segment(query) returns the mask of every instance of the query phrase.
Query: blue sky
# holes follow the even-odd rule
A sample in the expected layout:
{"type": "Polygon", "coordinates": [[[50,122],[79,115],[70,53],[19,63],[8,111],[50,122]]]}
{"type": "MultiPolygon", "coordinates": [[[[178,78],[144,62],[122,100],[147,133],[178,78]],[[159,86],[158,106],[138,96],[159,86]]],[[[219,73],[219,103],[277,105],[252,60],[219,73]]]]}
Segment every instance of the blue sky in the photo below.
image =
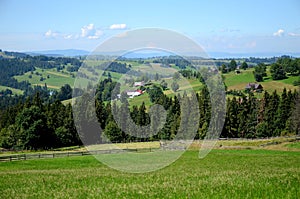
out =
{"type": "Polygon", "coordinates": [[[31,51],[55,49],[81,49],[91,51],[106,39],[121,32],[138,28],[150,27],[167,28],[186,35],[196,41],[208,52],[248,53],[259,52],[300,52],[300,0],[271,1],[252,0],[242,1],[211,0],[207,1],[187,0],[183,1],[169,0],[154,0],[148,1],[136,0],[118,1],[114,0],[104,1],[66,1],[10,0],[0,0],[0,50],[31,51]]]}

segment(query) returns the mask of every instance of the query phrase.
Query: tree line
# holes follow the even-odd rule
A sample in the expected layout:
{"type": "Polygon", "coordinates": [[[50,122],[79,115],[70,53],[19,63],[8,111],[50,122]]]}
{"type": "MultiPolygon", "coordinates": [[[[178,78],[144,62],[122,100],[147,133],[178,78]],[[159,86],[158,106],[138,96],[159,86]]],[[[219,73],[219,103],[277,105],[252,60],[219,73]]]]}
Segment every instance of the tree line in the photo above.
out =
{"type": "Polygon", "coordinates": [[[39,92],[37,92],[33,97],[29,98],[28,97],[24,103],[18,103],[17,105],[10,107],[3,111],[1,111],[0,134],[0,147],[8,149],[18,149],[16,150],[25,149],[49,149],[59,147],[77,145],[81,144],[81,142],[76,131],[73,118],[71,105],[69,104],[65,106],[58,100],[51,103],[44,103],[40,97],[39,92]]]}
{"type": "MultiPolygon", "coordinates": [[[[194,96],[197,100],[197,105],[191,103],[193,96],[182,95],[177,95],[173,97],[167,97],[157,85],[153,85],[152,88],[147,89],[151,102],[162,105],[167,113],[166,122],[162,128],[154,135],[152,129],[159,124],[154,123],[150,111],[146,107],[144,103],[140,106],[133,105],[131,109],[128,101],[123,101],[122,105],[118,105],[115,101],[111,103],[106,103],[100,100],[96,100],[96,115],[103,131],[101,134],[95,130],[93,137],[98,138],[93,140],[98,143],[105,142],[105,139],[115,142],[145,141],[165,139],[170,140],[177,136],[181,125],[186,124],[181,120],[192,120],[194,117],[191,108],[199,107],[200,120],[197,123],[198,128],[194,138],[201,139],[205,137],[210,124],[211,116],[211,103],[208,89],[205,86],[199,93],[194,96]],[[129,121],[127,115],[128,111],[133,122],[129,121]],[[146,127],[139,130],[135,125],[146,127]],[[146,132],[148,133],[148,137],[141,136],[146,132]]],[[[285,88],[280,96],[276,91],[270,94],[266,91],[261,99],[256,98],[252,93],[237,98],[227,99],[225,124],[222,130],[221,137],[234,138],[261,138],[291,134],[298,134],[300,129],[299,124],[299,117],[297,120],[297,114],[299,115],[300,104],[296,104],[300,94],[296,91],[287,91],[285,88]]],[[[88,118],[85,119],[83,123],[88,124],[88,118]]],[[[81,113],[81,116],[90,114],[87,113],[81,113]]],[[[84,101],[89,101],[84,98],[84,101]]]]}
{"type": "MultiPolygon", "coordinates": [[[[98,83],[95,96],[84,93],[75,101],[84,107],[77,111],[76,109],[73,116],[71,105],[63,105],[59,100],[49,101],[38,92],[31,97],[27,97],[25,101],[21,101],[1,111],[0,124],[0,147],[10,149],[46,149],[81,144],[81,140],[88,144],[95,144],[109,141],[116,142],[147,141],[164,139],[171,140],[177,135],[185,139],[186,134],[192,132],[192,128],[196,127],[195,133],[192,137],[200,140],[206,136],[212,117],[210,93],[205,85],[199,93],[189,95],[185,94],[171,97],[164,94],[162,89],[158,84],[147,88],[153,104],[159,104],[165,110],[166,118],[162,117],[164,111],[157,107],[150,109],[143,102],[140,106],[130,105],[125,98],[121,104],[117,100],[110,101],[113,94],[107,95],[103,92],[112,92],[112,87],[118,84],[108,79],[98,83]],[[96,121],[90,121],[89,115],[95,114],[96,121]],[[74,118],[82,122],[75,127],[74,118]],[[95,107],[94,113],[91,112],[90,104],[95,107]],[[196,122],[197,114],[201,115],[196,122]],[[195,112],[196,108],[199,113],[195,112]]],[[[258,99],[251,93],[238,98],[227,99],[225,123],[221,133],[221,137],[236,138],[260,138],[290,134],[298,134],[300,129],[299,120],[300,109],[298,92],[284,89],[280,96],[276,91],[270,94],[266,90],[262,98],[258,99]]]]}

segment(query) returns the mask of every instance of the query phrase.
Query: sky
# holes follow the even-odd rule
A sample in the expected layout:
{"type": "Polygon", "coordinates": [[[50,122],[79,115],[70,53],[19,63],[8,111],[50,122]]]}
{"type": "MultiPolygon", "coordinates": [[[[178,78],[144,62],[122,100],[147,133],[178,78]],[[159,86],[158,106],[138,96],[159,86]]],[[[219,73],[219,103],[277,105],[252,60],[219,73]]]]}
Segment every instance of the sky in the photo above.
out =
{"type": "Polygon", "coordinates": [[[111,0],[107,1],[99,0],[95,1],[89,0],[84,1],[74,0],[51,0],[0,0],[0,49],[12,51],[34,51],[64,49],[78,49],[91,51],[104,41],[113,36],[129,30],[148,27],[162,28],[172,30],[187,36],[197,42],[206,52],[219,52],[234,53],[275,52],[286,53],[291,52],[300,53],[300,0],[287,0],[283,1],[277,0],[247,0],[243,1],[233,0],[183,0],[128,0],[124,1],[111,0]]]}

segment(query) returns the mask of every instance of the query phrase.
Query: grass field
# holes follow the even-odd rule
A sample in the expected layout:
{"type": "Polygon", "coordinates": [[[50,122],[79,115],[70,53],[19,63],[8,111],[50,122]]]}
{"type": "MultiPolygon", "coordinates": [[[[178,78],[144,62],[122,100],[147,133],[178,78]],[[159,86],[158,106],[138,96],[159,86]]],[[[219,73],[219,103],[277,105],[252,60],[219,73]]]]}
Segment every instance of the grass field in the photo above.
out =
{"type": "MultiPolygon", "coordinates": [[[[178,81],[179,87],[178,91],[176,92],[172,91],[170,88],[172,83],[172,79],[170,78],[165,79],[165,80],[168,84],[169,89],[163,92],[169,97],[172,97],[179,94],[182,95],[183,95],[185,91],[188,95],[193,89],[195,92],[199,92],[202,88],[203,84],[196,79],[183,79],[183,78],[178,81]]],[[[145,94],[133,98],[129,100],[129,102],[131,106],[135,105],[139,106],[144,102],[146,107],[149,108],[149,107],[152,103],[150,101],[149,96],[146,92],[145,94]]],[[[159,84],[161,80],[160,80],[156,82],[154,81],[152,82],[159,84]]]]}
{"type": "MultiPolygon", "coordinates": [[[[244,90],[247,83],[254,83],[255,81],[253,73],[254,69],[249,69],[245,70],[241,70],[241,74],[235,74],[235,72],[231,72],[227,74],[224,74],[225,78],[225,83],[228,87],[228,90],[244,90]]],[[[269,92],[274,92],[272,91],[277,90],[277,93],[281,93],[284,87],[288,90],[293,90],[297,88],[296,86],[293,86],[293,82],[299,77],[293,76],[289,76],[287,79],[275,81],[272,80],[269,71],[268,73],[268,77],[265,78],[264,82],[260,82],[260,83],[263,87],[263,88],[269,92]]]]}
{"type": "Polygon", "coordinates": [[[46,82],[48,88],[57,89],[58,89],[65,84],[73,85],[74,83],[74,78],[70,74],[66,72],[62,73],[63,72],[57,72],[56,69],[41,69],[37,68],[34,72],[35,73],[31,74],[31,72],[28,72],[21,76],[15,76],[15,78],[19,81],[29,81],[33,86],[35,85],[39,85],[44,86],[46,82]],[[42,81],[40,81],[41,77],[46,78],[42,81]],[[29,78],[29,75],[32,75],[32,77],[33,78],[29,78]],[[41,75],[36,75],[36,73],[37,72],[41,75]],[[46,77],[49,76],[49,78],[46,77]]]}
{"type": "Polygon", "coordinates": [[[4,90],[9,89],[11,90],[13,94],[18,94],[19,95],[23,94],[24,91],[23,91],[19,89],[11,88],[12,87],[2,86],[0,84],[0,90],[4,90]]]}
{"type": "Polygon", "coordinates": [[[163,169],[154,172],[139,174],[133,174],[120,172],[112,169],[100,163],[92,156],[74,157],[51,159],[8,162],[0,163],[0,197],[3,198],[300,198],[299,188],[300,184],[300,156],[299,152],[290,152],[259,150],[214,150],[207,156],[203,159],[198,159],[198,151],[191,150],[185,153],[178,161],[163,169]]]}
{"type": "Polygon", "coordinates": [[[286,147],[291,148],[293,148],[300,149],[300,142],[296,142],[294,143],[286,144],[286,147]]]}

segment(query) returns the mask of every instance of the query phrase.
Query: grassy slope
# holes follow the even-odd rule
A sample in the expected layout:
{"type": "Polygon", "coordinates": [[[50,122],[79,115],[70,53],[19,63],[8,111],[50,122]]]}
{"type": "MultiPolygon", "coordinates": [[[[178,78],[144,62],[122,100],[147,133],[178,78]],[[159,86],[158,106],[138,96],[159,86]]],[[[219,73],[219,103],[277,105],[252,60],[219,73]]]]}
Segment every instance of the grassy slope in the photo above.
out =
{"type": "Polygon", "coordinates": [[[112,169],[98,162],[91,156],[50,159],[0,163],[0,195],[4,198],[299,198],[300,174],[300,154],[297,152],[290,152],[255,150],[213,150],[205,159],[198,159],[198,151],[187,151],[178,161],[163,169],[155,172],[140,174],[135,174],[123,173],[112,169]]]}
{"type": "MultiPolygon", "coordinates": [[[[196,79],[188,79],[186,82],[186,79],[182,79],[178,81],[179,86],[179,90],[176,92],[174,92],[170,89],[164,91],[165,94],[170,97],[175,95],[180,94],[182,95],[186,90],[187,94],[192,91],[192,88],[195,92],[199,92],[200,91],[202,87],[202,83],[201,83],[196,79]]],[[[129,100],[131,106],[132,105],[136,105],[140,106],[144,101],[147,108],[152,104],[147,93],[129,100]]],[[[172,81],[172,79],[168,78],[164,80],[168,83],[168,87],[171,87],[172,81]]],[[[158,84],[162,81],[160,80],[156,82],[154,80],[153,82],[158,84]]]]}
{"type": "Polygon", "coordinates": [[[21,76],[15,76],[15,78],[19,81],[28,81],[33,85],[43,85],[46,83],[48,87],[48,88],[57,89],[58,89],[65,84],[68,84],[73,85],[74,81],[74,77],[73,79],[70,74],[66,72],[62,73],[63,72],[57,72],[56,69],[44,69],[44,70],[37,68],[32,75],[32,78],[29,78],[30,72],[28,72],[21,76]],[[40,81],[41,76],[40,75],[36,75],[35,72],[42,74],[42,77],[46,78],[44,81],[40,81]],[[48,76],[49,74],[50,78],[47,78],[47,74],[48,76]]]}
{"type": "MultiPolygon", "coordinates": [[[[229,74],[224,74],[225,78],[225,83],[228,87],[228,90],[244,90],[245,87],[247,83],[255,82],[254,76],[253,73],[254,69],[249,69],[247,70],[241,70],[241,74],[236,74],[233,72],[227,73],[229,74]]],[[[268,71],[268,76],[266,77],[264,82],[260,82],[264,89],[270,92],[272,92],[277,89],[278,93],[282,93],[283,88],[285,88],[289,90],[293,90],[297,88],[297,87],[292,85],[293,83],[298,77],[293,76],[288,78],[288,79],[283,80],[273,81],[270,76],[270,74],[268,71]]]]}
{"type": "MultiPolygon", "coordinates": [[[[57,69],[46,69],[42,71],[42,69],[37,69],[36,71],[40,73],[45,78],[50,74],[50,78],[40,82],[40,76],[33,74],[31,79],[27,76],[31,73],[29,72],[24,75],[15,77],[19,81],[27,80],[34,85],[43,85],[47,82],[48,87],[56,89],[60,88],[62,85],[67,84],[73,85],[74,81],[69,72],[64,71],[64,73],[55,71],[57,69]]],[[[225,83],[228,87],[228,89],[234,90],[244,90],[246,84],[250,82],[255,82],[253,74],[253,68],[245,70],[241,70],[241,74],[236,75],[233,71],[227,74],[224,74],[225,78],[225,83]]],[[[295,76],[292,76],[285,80],[273,81],[270,76],[269,67],[267,73],[269,77],[266,77],[264,82],[261,82],[265,90],[272,92],[276,89],[280,93],[283,88],[292,89],[297,88],[291,84],[299,78],[295,76]]],[[[160,67],[160,64],[151,64],[151,66],[143,64],[139,64],[136,62],[128,62],[128,64],[131,64],[133,70],[138,70],[146,73],[150,73],[154,74],[157,73],[167,75],[172,75],[177,69],[171,68],[164,68],[160,67]]],[[[201,85],[196,79],[194,83],[193,80],[189,80],[193,88],[193,89],[197,91],[201,89],[201,85]]],[[[112,78],[116,81],[121,78],[122,74],[111,72],[112,78]]],[[[101,63],[104,61],[91,61],[86,64],[93,66],[101,63]]],[[[184,81],[179,81],[180,87],[179,91],[184,90],[186,86],[182,85],[184,81]]],[[[82,86],[85,86],[87,84],[88,80],[83,80],[82,86]]],[[[171,86],[171,80],[166,78],[167,83],[171,86]]],[[[102,70],[97,70],[98,74],[102,74],[102,70]]],[[[85,74],[92,76],[89,71],[85,74]]],[[[171,94],[170,92],[166,94],[171,94]]]]}
{"type": "Polygon", "coordinates": [[[0,90],[4,90],[9,89],[14,93],[12,94],[18,94],[19,95],[23,94],[24,91],[23,91],[19,89],[11,88],[12,87],[2,86],[0,84],[0,90]]]}

